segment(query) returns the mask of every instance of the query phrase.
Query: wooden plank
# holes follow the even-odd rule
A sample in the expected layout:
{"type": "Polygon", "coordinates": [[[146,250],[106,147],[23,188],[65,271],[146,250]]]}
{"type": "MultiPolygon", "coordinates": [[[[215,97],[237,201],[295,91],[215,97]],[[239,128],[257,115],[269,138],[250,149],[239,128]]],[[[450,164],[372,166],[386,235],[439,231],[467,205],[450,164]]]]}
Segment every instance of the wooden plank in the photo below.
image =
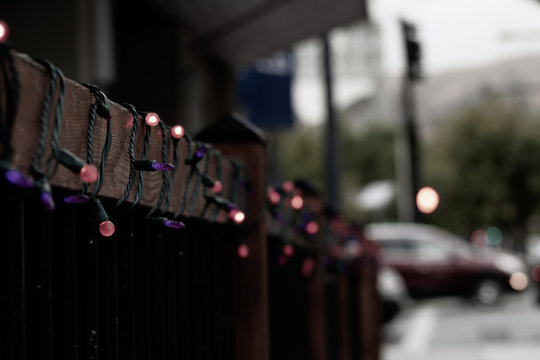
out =
{"type": "MultiPolygon", "coordinates": [[[[14,52],[16,65],[20,81],[20,100],[11,138],[15,152],[11,164],[24,173],[30,176],[30,164],[38,147],[39,121],[43,97],[48,88],[49,78],[46,69],[27,56],[14,52]]],[[[128,182],[130,165],[128,154],[132,120],[130,112],[120,104],[110,101],[111,117],[112,145],[106,164],[103,185],[98,196],[116,199],[121,198],[128,182]]],[[[89,89],[70,79],[66,79],[66,86],[62,124],[59,139],[59,147],[66,149],[86,160],[86,136],[88,124],[89,110],[94,101],[94,97],[89,89]]],[[[174,178],[170,203],[167,210],[175,214],[181,207],[187,180],[191,167],[185,164],[189,151],[195,152],[197,147],[194,142],[188,143],[185,137],[179,141],[173,141],[170,137],[167,154],[168,162],[172,162],[174,152],[178,150],[178,163],[174,178]]],[[[161,190],[163,181],[161,172],[146,172],[144,174],[144,192],[140,204],[151,207],[155,204],[161,190]]],[[[57,172],[50,181],[52,185],[77,192],[82,186],[81,180],[74,174],[60,165],[57,172]]],[[[107,131],[106,120],[97,117],[94,133],[93,148],[93,161],[96,166],[100,164],[101,154],[107,131]]],[[[158,126],[151,130],[148,153],[148,159],[162,160],[162,136],[158,126]]],[[[233,167],[230,159],[224,158],[221,166],[224,180],[222,196],[227,198],[235,185],[228,182],[233,167]]],[[[193,212],[188,206],[182,214],[192,217],[200,217],[205,204],[203,192],[199,188],[194,200],[193,212]]],[[[135,143],[135,158],[140,158],[142,154],[146,124],[140,121],[135,143]]],[[[216,176],[217,156],[210,156],[210,162],[207,169],[210,176],[216,176]]],[[[49,127],[53,128],[56,96],[50,108],[49,127]]],[[[195,175],[187,198],[192,200],[198,179],[195,175]]],[[[136,186],[135,184],[127,201],[132,202],[135,198],[136,186]]],[[[225,222],[228,218],[221,211],[216,222],[225,222]]],[[[48,143],[43,159],[47,159],[52,151],[48,143]]],[[[214,154],[214,148],[207,144],[209,150],[206,154],[214,154]]],[[[211,217],[212,211],[206,211],[206,218],[211,217]]],[[[170,124],[172,119],[163,119],[170,124]]],[[[142,112],[150,109],[137,109],[142,112]]],[[[88,190],[93,191],[93,184],[88,190]]],[[[242,209],[245,204],[238,204],[242,209]]]]}

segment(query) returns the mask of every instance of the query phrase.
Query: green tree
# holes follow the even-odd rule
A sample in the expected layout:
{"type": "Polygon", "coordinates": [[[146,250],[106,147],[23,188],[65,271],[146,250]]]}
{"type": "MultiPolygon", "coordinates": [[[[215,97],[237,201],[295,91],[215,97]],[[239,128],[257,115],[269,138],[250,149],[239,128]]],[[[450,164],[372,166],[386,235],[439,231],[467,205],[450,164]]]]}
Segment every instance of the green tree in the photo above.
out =
{"type": "Polygon", "coordinates": [[[281,133],[275,137],[275,142],[274,146],[277,146],[277,153],[280,171],[280,175],[284,180],[300,178],[308,178],[319,184],[323,184],[324,178],[323,168],[324,166],[324,140],[322,137],[322,132],[320,127],[311,127],[299,125],[291,131],[281,133]]]}
{"type": "MultiPolygon", "coordinates": [[[[371,125],[365,129],[360,133],[356,133],[344,128],[342,132],[342,182],[345,196],[344,201],[344,207],[346,215],[356,220],[364,222],[371,221],[371,214],[361,212],[355,206],[352,200],[360,189],[371,182],[381,180],[392,180],[395,178],[394,143],[394,131],[391,127],[379,125],[371,125]]],[[[393,218],[396,214],[396,208],[394,202],[384,212],[386,218],[393,218]]]]}
{"type": "MultiPolygon", "coordinates": [[[[377,126],[369,126],[361,132],[351,130],[345,122],[340,122],[339,140],[340,168],[341,192],[343,196],[343,210],[346,216],[359,220],[363,215],[346,201],[363,186],[372,181],[394,178],[394,164],[393,131],[391,127],[377,126]]],[[[281,172],[283,179],[308,178],[323,186],[325,182],[325,150],[324,127],[310,127],[298,126],[292,131],[280,133],[274,145],[278,147],[278,154],[281,172]]]]}
{"type": "Polygon", "coordinates": [[[395,176],[394,151],[394,132],[392,128],[383,126],[370,126],[363,132],[359,134],[343,129],[342,134],[342,152],[344,179],[344,183],[351,187],[360,187],[370,182],[383,179],[393,179],[395,176]]]}
{"type": "Polygon", "coordinates": [[[424,178],[427,184],[433,184],[439,191],[441,198],[439,209],[430,217],[429,221],[467,235],[476,229],[497,226],[507,235],[516,239],[519,248],[529,220],[539,210],[540,190],[540,121],[510,102],[506,102],[494,94],[485,94],[479,102],[466,108],[447,121],[437,134],[424,145],[424,178]]]}

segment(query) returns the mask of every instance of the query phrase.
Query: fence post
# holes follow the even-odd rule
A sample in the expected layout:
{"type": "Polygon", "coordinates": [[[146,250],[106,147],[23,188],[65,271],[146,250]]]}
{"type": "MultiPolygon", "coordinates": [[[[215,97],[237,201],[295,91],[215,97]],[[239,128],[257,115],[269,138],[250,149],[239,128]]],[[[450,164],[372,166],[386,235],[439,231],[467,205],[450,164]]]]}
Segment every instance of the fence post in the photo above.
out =
{"type": "Polygon", "coordinates": [[[251,184],[253,190],[247,200],[246,218],[244,222],[245,230],[242,235],[242,240],[249,248],[249,256],[244,259],[236,258],[233,271],[234,277],[235,360],[266,360],[270,359],[269,322],[267,240],[270,219],[266,210],[266,184],[267,156],[266,141],[261,131],[246,120],[235,114],[227,114],[196,135],[195,139],[214,145],[223,155],[233,157],[246,164],[249,171],[251,184]]]}
{"type": "MultiPolygon", "coordinates": [[[[317,251],[315,258],[315,267],[308,279],[308,305],[310,350],[311,360],[325,360],[328,358],[327,333],[325,291],[324,276],[325,278],[325,268],[321,263],[323,237],[319,234],[316,241],[317,251]]],[[[296,185],[302,192],[305,207],[314,214],[314,217],[320,225],[325,221],[323,210],[324,206],[322,194],[315,184],[306,179],[296,179],[296,185]]]]}
{"type": "Polygon", "coordinates": [[[311,358],[314,360],[327,360],[327,354],[326,323],[325,318],[326,314],[325,310],[324,291],[324,269],[320,261],[320,256],[318,253],[315,263],[317,264],[313,272],[308,281],[308,289],[309,325],[309,334],[311,350],[311,358]]]}
{"type": "Polygon", "coordinates": [[[379,360],[380,356],[379,350],[380,344],[381,319],[380,314],[380,299],[376,288],[377,276],[377,263],[372,255],[368,255],[360,262],[359,269],[359,279],[357,288],[359,304],[360,340],[363,360],[379,360]]]}
{"type": "Polygon", "coordinates": [[[350,331],[351,327],[350,322],[350,305],[349,280],[350,274],[347,272],[337,272],[337,293],[338,311],[337,315],[338,319],[339,335],[339,350],[337,359],[342,360],[351,359],[351,335],[350,331]]]}

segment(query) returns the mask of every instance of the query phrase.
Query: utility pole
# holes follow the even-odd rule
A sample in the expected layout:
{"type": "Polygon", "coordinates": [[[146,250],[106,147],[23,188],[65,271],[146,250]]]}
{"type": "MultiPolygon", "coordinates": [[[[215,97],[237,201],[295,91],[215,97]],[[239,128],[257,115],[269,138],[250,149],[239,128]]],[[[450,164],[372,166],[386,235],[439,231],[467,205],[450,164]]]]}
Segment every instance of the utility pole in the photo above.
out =
{"type": "Polygon", "coordinates": [[[326,167],[325,167],[329,197],[328,202],[329,206],[339,212],[341,208],[339,185],[339,165],[337,128],[335,119],[333,97],[333,79],[331,65],[331,50],[328,35],[326,34],[322,36],[323,48],[324,77],[325,91],[325,99],[327,114],[326,135],[326,167]]]}
{"type": "Polygon", "coordinates": [[[406,56],[406,67],[402,83],[402,114],[403,122],[398,132],[396,147],[396,154],[398,181],[398,216],[400,221],[409,222],[417,222],[419,219],[419,213],[415,200],[417,192],[419,188],[419,153],[417,137],[416,112],[414,90],[414,86],[417,81],[421,79],[421,63],[420,65],[421,52],[420,45],[416,38],[416,29],[413,25],[402,20],[401,25],[406,56]]]}

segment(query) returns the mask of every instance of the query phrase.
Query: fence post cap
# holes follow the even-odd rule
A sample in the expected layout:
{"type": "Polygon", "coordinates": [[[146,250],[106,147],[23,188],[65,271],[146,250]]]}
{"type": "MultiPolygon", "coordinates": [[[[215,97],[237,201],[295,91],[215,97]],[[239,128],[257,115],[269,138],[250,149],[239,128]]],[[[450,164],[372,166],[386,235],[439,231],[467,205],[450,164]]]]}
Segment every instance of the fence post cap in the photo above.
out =
{"type": "Polygon", "coordinates": [[[194,136],[194,139],[197,140],[208,143],[221,143],[225,142],[244,143],[259,143],[265,145],[268,143],[266,136],[262,130],[237,113],[231,112],[222,116],[194,136]]]}

